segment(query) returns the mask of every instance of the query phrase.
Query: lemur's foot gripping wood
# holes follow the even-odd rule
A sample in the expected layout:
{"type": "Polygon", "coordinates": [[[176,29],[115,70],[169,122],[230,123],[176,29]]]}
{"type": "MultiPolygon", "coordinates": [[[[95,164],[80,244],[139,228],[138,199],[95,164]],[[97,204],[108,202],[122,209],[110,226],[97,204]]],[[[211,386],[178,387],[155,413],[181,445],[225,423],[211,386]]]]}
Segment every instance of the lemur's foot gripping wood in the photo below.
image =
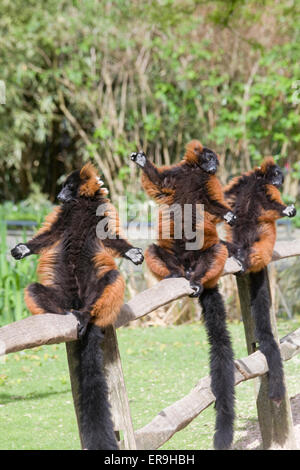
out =
{"type": "Polygon", "coordinates": [[[240,267],[240,271],[235,274],[238,275],[242,275],[246,273],[249,266],[248,265],[247,260],[247,256],[245,252],[246,251],[241,248],[237,248],[236,252],[233,256],[233,257],[240,267]]]}
{"type": "Polygon", "coordinates": [[[244,274],[247,270],[247,255],[244,249],[242,248],[237,248],[235,258],[238,263],[241,267],[241,272],[240,270],[239,274],[244,274]]]}
{"type": "Polygon", "coordinates": [[[194,282],[190,282],[190,286],[193,290],[194,291],[193,293],[188,296],[190,297],[199,297],[202,293],[204,289],[202,284],[194,282]]]}
{"type": "Polygon", "coordinates": [[[238,275],[242,275],[246,273],[247,269],[243,263],[240,259],[234,256],[232,256],[232,257],[236,263],[237,263],[240,268],[240,271],[236,272],[235,275],[240,276],[238,275]]]}
{"type": "Polygon", "coordinates": [[[231,242],[225,241],[220,241],[227,247],[228,251],[228,256],[233,258],[237,262],[240,267],[240,271],[235,274],[239,275],[244,274],[247,270],[247,265],[246,267],[247,261],[247,254],[244,248],[237,246],[231,242]]]}
{"type": "Polygon", "coordinates": [[[76,317],[78,321],[78,325],[77,329],[78,333],[78,339],[82,339],[84,336],[87,330],[88,325],[91,319],[91,316],[89,312],[85,312],[74,310],[70,311],[67,311],[66,314],[72,314],[76,317]]]}
{"type": "Polygon", "coordinates": [[[233,437],[234,407],[234,370],[235,370],[232,347],[229,334],[226,327],[226,313],[224,303],[217,287],[210,289],[205,289],[199,299],[200,305],[202,306],[204,319],[210,345],[211,388],[216,398],[216,420],[214,440],[214,447],[219,450],[228,449],[232,443],[233,437]]]}

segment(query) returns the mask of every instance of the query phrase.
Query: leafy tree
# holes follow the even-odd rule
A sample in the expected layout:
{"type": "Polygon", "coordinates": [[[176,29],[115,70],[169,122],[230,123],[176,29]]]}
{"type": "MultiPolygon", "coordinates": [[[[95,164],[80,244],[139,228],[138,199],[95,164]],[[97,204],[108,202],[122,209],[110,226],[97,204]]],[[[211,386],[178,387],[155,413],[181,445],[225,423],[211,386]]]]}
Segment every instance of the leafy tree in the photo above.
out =
{"type": "MultiPolygon", "coordinates": [[[[299,101],[298,96],[300,47],[298,22],[299,0],[270,1],[234,0],[227,1],[161,0],[145,3],[137,0],[97,1],[48,0],[41,3],[36,0],[20,1],[2,0],[0,8],[0,49],[1,79],[5,81],[7,90],[6,105],[0,105],[0,198],[19,200],[28,195],[34,182],[53,199],[62,176],[91,157],[98,164],[113,195],[126,192],[137,194],[136,169],[128,163],[128,153],[142,146],[158,164],[173,162],[178,159],[189,139],[198,138],[219,152],[223,159],[222,179],[248,168],[266,154],[275,154],[282,165],[292,169],[297,162],[299,151],[299,101]]],[[[287,184],[291,182],[292,174],[288,173],[287,184]]]]}

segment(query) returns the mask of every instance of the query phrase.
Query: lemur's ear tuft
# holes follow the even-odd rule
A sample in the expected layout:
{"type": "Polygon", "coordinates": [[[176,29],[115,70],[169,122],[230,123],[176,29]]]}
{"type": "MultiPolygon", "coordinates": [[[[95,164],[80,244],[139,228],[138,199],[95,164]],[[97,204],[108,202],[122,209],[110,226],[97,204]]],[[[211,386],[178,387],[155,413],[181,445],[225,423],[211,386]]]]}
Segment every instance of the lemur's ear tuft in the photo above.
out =
{"type": "Polygon", "coordinates": [[[80,177],[82,180],[86,180],[94,177],[94,178],[98,176],[97,171],[93,164],[89,162],[88,163],[84,165],[80,172],[80,177]]]}
{"type": "Polygon", "coordinates": [[[186,151],[183,159],[189,162],[193,162],[197,163],[199,157],[203,150],[203,147],[200,141],[196,140],[191,140],[186,146],[186,151]]]}
{"type": "Polygon", "coordinates": [[[80,195],[87,197],[93,197],[98,190],[102,196],[107,195],[108,191],[106,188],[102,188],[104,183],[99,177],[96,169],[93,164],[89,162],[81,169],[80,173],[80,177],[82,181],[80,188],[80,195]]]}
{"type": "Polygon", "coordinates": [[[260,167],[260,171],[264,174],[266,173],[269,167],[273,166],[277,165],[276,164],[273,157],[271,156],[267,156],[269,157],[265,157],[260,167]]]}

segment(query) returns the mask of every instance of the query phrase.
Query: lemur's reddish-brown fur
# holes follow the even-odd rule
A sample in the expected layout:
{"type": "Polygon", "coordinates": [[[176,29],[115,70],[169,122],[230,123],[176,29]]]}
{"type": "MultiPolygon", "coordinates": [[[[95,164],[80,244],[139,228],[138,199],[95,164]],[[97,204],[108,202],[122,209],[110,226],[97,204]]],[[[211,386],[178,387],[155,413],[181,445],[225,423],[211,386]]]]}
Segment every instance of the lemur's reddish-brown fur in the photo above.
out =
{"type": "Polygon", "coordinates": [[[39,296],[39,286],[35,284],[27,287],[25,291],[25,302],[32,314],[40,314],[57,310],[60,313],[67,309],[84,310],[89,310],[94,322],[99,326],[104,327],[114,322],[120,310],[124,298],[125,284],[118,270],[113,257],[120,257],[132,247],[123,236],[118,213],[115,208],[106,197],[108,191],[102,187],[96,169],[92,164],[88,163],[79,171],[72,173],[69,178],[73,185],[77,185],[79,191],[72,201],[55,208],[52,213],[47,216],[43,225],[36,235],[27,245],[33,253],[41,254],[37,271],[39,281],[44,287],[39,296]],[[96,224],[105,217],[107,224],[107,231],[113,238],[99,239],[96,234],[96,224]],[[83,263],[87,263],[86,268],[93,266],[88,284],[83,273],[81,281],[78,276],[84,268],[83,263]],[[47,288],[52,300],[48,305],[44,297],[47,288]],[[100,205],[104,207],[102,215],[97,217],[96,212],[100,205]],[[78,259],[81,255],[83,249],[86,254],[77,267],[78,259]],[[67,275],[65,263],[70,262],[67,275]],[[64,246],[69,246],[68,251],[64,251],[64,246]],[[74,305],[72,294],[77,299],[74,305]],[[94,293],[89,292],[94,287],[94,293]]]}
{"type": "Polygon", "coordinates": [[[91,311],[91,315],[94,319],[95,324],[99,326],[104,327],[115,323],[116,319],[116,312],[120,312],[121,307],[122,307],[125,289],[125,282],[123,277],[119,276],[110,284],[104,288],[102,295],[96,302],[93,307],[91,311]]]}
{"type": "Polygon", "coordinates": [[[235,256],[241,262],[241,271],[249,273],[249,280],[251,312],[255,325],[255,333],[260,349],[265,356],[268,364],[268,396],[278,404],[284,397],[285,391],[282,362],[278,345],[274,338],[270,320],[270,296],[266,266],[271,261],[276,237],[276,220],[286,215],[290,217],[294,216],[297,210],[292,206],[287,207],[282,200],[278,188],[282,186],[283,180],[283,174],[281,170],[275,163],[273,157],[266,157],[262,163],[261,167],[256,167],[251,171],[233,179],[225,189],[225,196],[232,209],[237,214],[237,222],[234,227],[227,227],[227,244],[230,254],[235,256]]]}
{"type": "Polygon", "coordinates": [[[263,161],[260,167],[255,167],[253,170],[233,179],[224,189],[227,201],[233,211],[235,211],[238,217],[238,222],[234,227],[226,226],[226,230],[227,234],[226,239],[236,247],[244,247],[246,251],[245,255],[247,259],[246,262],[248,272],[257,272],[264,268],[271,261],[276,237],[276,220],[284,216],[283,210],[287,207],[282,200],[280,192],[278,188],[270,183],[267,175],[272,169],[278,168],[272,157],[266,157],[263,161]]]}
{"type": "Polygon", "coordinates": [[[168,277],[185,277],[199,298],[210,344],[211,383],[216,399],[216,432],[214,438],[215,449],[224,449],[230,446],[233,436],[234,404],[234,369],[233,354],[228,333],[226,329],[226,312],[222,298],[218,290],[217,283],[222,273],[228,253],[227,248],[219,239],[215,225],[222,220],[232,223],[235,219],[224,199],[221,185],[215,174],[219,160],[216,154],[202,145],[199,141],[194,140],[188,144],[182,161],[172,166],[157,168],[148,160],[143,152],[135,153],[130,156],[143,170],[142,185],[149,196],[155,200],[159,207],[158,230],[157,243],[149,246],[145,253],[145,260],[151,271],[159,280],[168,277]],[[185,222],[191,223],[193,233],[198,235],[194,240],[188,240],[192,235],[182,233],[182,238],[178,237],[178,226],[184,229],[185,222]],[[196,218],[196,204],[204,204],[204,221],[196,218]],[[195,240],[203,232],[203,246],[188,247],[187,243],[195,240]],[[187,204],[192,211],[191,218],[186,214],[187,204]]]}
{"type": "MultiPolygon", "coordinates": [[[[39,307],[35,300],[31,294],[27,289],[25,289],[24,294],[24,300],[27,307],[31,314],[34,315],[47,313],[43,308],[39,307]]],[[[56,313],[61,313],[63,312],[62,309],[59,309],[59,312],[56,313]]]]}
{"type": "Polygon", "coordinates": [[[51,247],[43,249],[41,252],[37,268],[37,275],[40,282],[44,285],[50,286],[55,284],[55,266],[59,241],[55,241],[51,247]]]}
{"type": "MultiPolygon", "coordinates": [[[[205,212],[203,225],[204,235],[202,252],[216,245],[212,261],[213,267],[209,268],[202,280],[204,287],[214,287],[222,273],[226,259],[227,249],[222,246],[217,246],[220,242],[215,225],[222,220],[221,215],[230,210],[229,205],[225,202],[221,184],[215,175],[202,172],[198,174],[199,181],[193,180],[194,192],[189,196],[190,185],[193,178],[193,172],[199,170],[198,162],[199,156],[203,150],[202,144],[196,139],[187,144],[183,159],[179,163],[169,166],[163,166],[156,169],[162,179],[161,186],[151,180],[145,171],[142,175],[142,185],[147,194],[159,204],[158,231],[157,245],[171,254],[178,243],[174,238],[174,222],[170,217],[169,208],[173,203],[184,204],[199,204],[204,203],[205,212]],[[217,214],[209,212],[209,205],[213,206],[217,202],[224,211],[217,214]],[[201,191],[205,192],[209,203],[205,204],[201,191]],[[180,176],[186,170],[187,178],[180,181],[180,176]],[[169,231],[170,237],[162,236],[169,231]]],[[[160,257],[149,247],[145,254],[145,258],[149,268],[158,279],[171,275],[171,271],[160,257]]],[[[177,266],[179,272],[184,275],[184,268],[181,264],[179,255],[177,266]]]]}
{"type": "Polygon", "coordinates": [[[213,261],[211,266],[205,274],[201,280],[202,284],[207,290],[216,286],[221,275],[223,271],[225,263],[228,257],[228,252],[227,248],[223,245],[218,245],[218,250],[213,261]]]}
{"type": "Polygon", "coordinates": [[[17,245],[11,252],[16,259],[20,259],[31,254],[41,254],[37,270],[39,282],[32,284],[25,289],[25,303],[32,314],[42,314],[46,313],[67,314],[71,312],[78,318],[78,344],[76,348],[76,366],[78,378],[79,424],[83,448],[94,450],[114,450],[118,449],[109,407],[107,386],[103,366],[101,343],[105,337],[101,329],[114,323],[120,311],[124,298],[125,282],[118,269],[113,257],[125,257],[138,265],[143,259],[140,249],[132,247],[122,235],[118,213],[106,197],[107,191],[92,164],[87,164],[79,171],[73,172],[67,179],[58,197],[63,205],[57,208],[47,217],[43,226],[32,240],[24,244],[17,245]]]}
{"type": "Polygon", "coordinates": [[[87,163],[80,171],[80,177],[83,182],[80,187],[79,194],[88,198],[93,197],[97,193],[105,198],[107,192],[105,188],[99,188],[99,185],[97,181],[98,174],[96,169],[91,163],[87,163]]]}

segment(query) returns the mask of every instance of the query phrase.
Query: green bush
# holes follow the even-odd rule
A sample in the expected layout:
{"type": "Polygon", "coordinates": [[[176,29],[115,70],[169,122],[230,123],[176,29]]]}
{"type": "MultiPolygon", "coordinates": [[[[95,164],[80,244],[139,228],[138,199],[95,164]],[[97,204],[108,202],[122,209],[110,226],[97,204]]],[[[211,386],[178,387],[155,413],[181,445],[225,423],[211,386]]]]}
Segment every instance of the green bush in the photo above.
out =
{"type": "Polygon", "coordinates": [[[1,78],[6,84],[6,104],[0,107],[0,199],[22,200],[29,194],[32,183],[36,182],[54,201],[58,179],[91,157],[97,163],[113,195],[129,192],[137,195],[137,172],[127,157],[131,151],[143,147],[158,164],[177,162],[189,138],[198,138],[222,154],[222,180],[242,170],[247,170],[264,155],[274,154],[282,165],[294,166],[299,154],[299,98],[300,30],[298,26],[300,0],[275,2],[268,0],[261,2],[238,0],[200,2],[196,0],[173,0],[145,2],[122,0],[117,2],[88,0],[81,2],[69,0],[50,0],[45,2],[16,0],[2,2],[0,8],[0,37],[5,38],[0,49],[1,78]]]}
{"type": "MultiPolygon", "coordinates": [[[[9,248],[7,245],[7,236],[5,224],[1,224],[0,231],[0,315],[0,326],[15,321],[19,320],[29,315],[25,305],[23,296],[24,288],[30,283],[36,281],[36,271],[37,259],[34,257],[29,257],[19,262],[12,258],[9,252],[9,248]]],[[[25,242],[26,237],[24,232],[23,239],[25,242]]]]}
{"type": "MultiPolygon", "coordinates": [[[[26,258],[20,261],[16,261],[10,254],[10,247],[8,246],[7,227],[5,221],[33,221],[37,225],[32,227],[35,231],[40,225],[44,219],[46,214],[50,212],[52,205],[39,192],[36,187],[30,198],[17,204],[11,202],[7,202],[0,206],[0,218],[1,222],[0,229],[0,326],[21,319],[29,315],[24,302],[24,288],[29,284],[36,281],[36,270],[38,258],[34,256],[26,258]]],[[[27,232],[23,226],[22,237],[17,242],[25,241],[29,238],[27,232]]],[[[20,226],[17,233],[20,231],[20,226]]]]}

